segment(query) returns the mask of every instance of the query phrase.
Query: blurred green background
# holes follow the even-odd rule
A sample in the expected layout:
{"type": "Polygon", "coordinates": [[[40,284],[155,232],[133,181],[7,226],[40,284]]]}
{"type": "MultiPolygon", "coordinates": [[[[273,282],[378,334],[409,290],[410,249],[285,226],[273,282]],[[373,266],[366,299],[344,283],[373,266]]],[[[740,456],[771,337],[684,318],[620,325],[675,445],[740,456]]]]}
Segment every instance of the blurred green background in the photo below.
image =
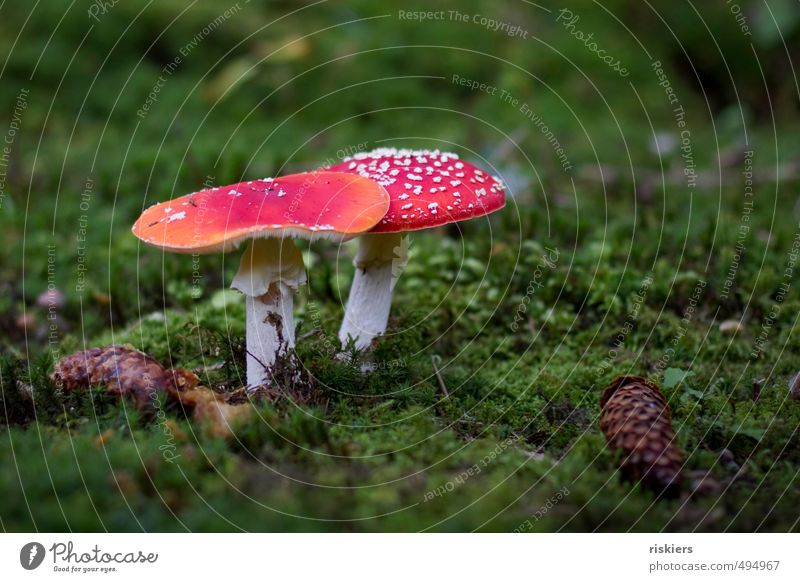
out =
{"type": "Polygon", "coordinates": [[[56,1],[0,4],[0,131],[6,136],[0,164],[0,332],[5,439],[0,439],[0,524],[4,529],[85,530],[514,530],[565,486],[571,493],[531,526],[530,530],[796,530],[799,410],[787,397],[786,382],[800,367],[795,325],[800,302],[795,275],[781,296],[800,219],[797,58],[800,54],[800,7],[795,0],[694,2],[403,2],[56,1]],[[392,327],[377,356],[404,364],[361,377],[357,362],[340,362],[331,351],[352,274],[352,245],[313,244],[308,252],[310,286],[298,298],[298,351],[324,396],[315,404],[260,403],[264,421],[253,422],[234,445],[198,433],[177,409],[170,412],[184,433],[182,463],[166,465],[159,456],[159,426],[94,391],[87,396],[61,394],[46,379],[54,359],[77,349],[128,341],[170,365],[207,370],[205,382],[223,391],[241,385],[243,309],[238,296],[224,291],[236,268],[237,256],[171,256],[140,245],[129,228],[145,206],[215,184],[311,169],[349,152],[377,147],[442,148],[491,169],[509,185],[509,205],[497,216],[413,236],[411,264],[397,286],[392,327]],[[601,387],[619,373],[653,374],[665,382],[690,477],[683,500],[656,503],[651,493],[620,481],[595,421],[601,387]],[[559,249],[558,267],[549,270],[516,329],[510,327],[546,247],[559,249]],[[425,496],[507,441],[498,459],[451,493],[424,503],[425,496]],[[607,356],[648,274],[654,279],[624,347],[607,356]],[[684,325],[685,310],[698,279],[708,282],[696,314],[684,325]],[[755,195],[746,235],[741,235],[750,162],[755,195]],[[704,497],[690,492],[706,471],[716,486],[704,497]],[[770,322],[766,350],[751,355],[766,320],[770,322]],[[624,76],[601,60],[600,51],[624,68],[624,76]],[[26,492],[40,500],[33,506],[16,502],[26,492]],[[441,357],[439,378],[430,356],[441,357]]]}

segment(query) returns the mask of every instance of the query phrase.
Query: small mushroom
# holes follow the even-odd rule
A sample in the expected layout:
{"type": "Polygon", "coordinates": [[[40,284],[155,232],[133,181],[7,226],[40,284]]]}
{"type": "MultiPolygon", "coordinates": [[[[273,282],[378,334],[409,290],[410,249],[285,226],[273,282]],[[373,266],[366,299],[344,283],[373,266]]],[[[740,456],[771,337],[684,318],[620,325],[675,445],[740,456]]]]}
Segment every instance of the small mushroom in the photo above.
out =
{"type": "Polygon", "coordinates": [[[231,251],[246,240],[251,241],[241,258],[239,270],[231,286],[246,295],[247,382],[251,388],[263,385],[278,353],[294,346],[293,294],[307,280],[302,255],[291,238],[344,240],[372,228],[385,215],[389,202],[389,196],[382,187],[371,181],[351,174],[325,171],[291,175],[279,178],[267,178],[207,189],[149,207],[133,225],[132,232],[145,243],[167,251],[182,253],[213,253],[231,251]]]}
{"type": "Polygon", "coordinates": [[[64,294],[56,288],[50,287],[41,293],[36,300],[36,305],[43,309],[59,309],[63,308],[66,302],[64,294]]]}
{"type": "Polygon", "coordinates": [[[385,332],[389,316],[394,285],[407,260],[407,246],[404,239],[406,232],[430,228],[486,215],[502,208],[505,204],[504,186],[501,181],[473,165],[460,160],[457,154],[438,151],[380,148],[369,152],[358,153],[327,169],[334,171],[353,173],[375,181],[386,189],[390,197],[389,209],[380,222],[368,233],[360,236],[360,246],[354,261],[356,270],[339,335],[343,346],[353,337],[357,348],[364,349],[370,346],[373,338],[385,332]]]}
{"type": "Polygon", "coordinates": [[[800,400],[800,372],[791,377],[788,384],[789,386],[789,394],[791,398],[796,400],[800,400]]]}

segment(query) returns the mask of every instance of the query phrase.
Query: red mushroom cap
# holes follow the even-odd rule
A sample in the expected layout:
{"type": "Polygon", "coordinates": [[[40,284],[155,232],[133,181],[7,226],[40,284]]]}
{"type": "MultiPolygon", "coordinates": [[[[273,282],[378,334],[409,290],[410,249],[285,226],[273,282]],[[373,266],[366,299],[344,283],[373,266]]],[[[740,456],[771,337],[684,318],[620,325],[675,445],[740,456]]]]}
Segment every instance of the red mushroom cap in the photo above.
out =
{"type": "Polygon", "coordinates": [[[384,188],[372,181],[349,173],[322,171],[255,180],[207,189],[166,202],[159,203],[145,210],[132,228],[132,232],[145,243],[173,252],[192,253],[227,252],[247,239],[272,237],[329,238],[340,240],[368,231],[386,214],[390,199],[384,188]]]}
{"type": "Polygon", "coordinates": [[[333,171],[348,172],[372,179],[385,188],[390,196],[389,208],[386,214],[370,232],[390,233],[423,229],[485,215],[500,209],[505,205],[504,185],[499,178],[490,175],[472,164],[459,160],[458,155],[439,151],[380,148],[369,152],[359,153],[328,169],[333,171]]]}

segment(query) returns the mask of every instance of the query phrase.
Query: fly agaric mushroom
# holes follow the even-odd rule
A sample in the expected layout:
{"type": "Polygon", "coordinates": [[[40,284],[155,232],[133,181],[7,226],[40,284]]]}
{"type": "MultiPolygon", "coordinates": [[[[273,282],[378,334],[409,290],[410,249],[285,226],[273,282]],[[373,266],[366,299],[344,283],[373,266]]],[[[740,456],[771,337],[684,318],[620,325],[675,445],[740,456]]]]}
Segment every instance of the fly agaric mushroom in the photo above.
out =
{"type": "Polygon", "coordinates": [[[344,346],[352,337],[358,350],[369,347],[373,338],[385,332],[388,321],[394,284],[406,261],[403,240],[406,232],[430,228],[486,215],[502,208],[505,204],[504,186],[501,181],[473,165],[460,160],[457,154],[438,151],[380,148],[369,152],[358,153],[327,169],[334,171],[353,173],[374,180],[388,191],[390,198],[389,209],[380,222],[369,232],[360,236],[360,246],[354,261],[356,270],[339,335],[344,346]]]}
{"type": "Polygon", "coordinates": [[[351,174],[325,171],[254,180],[204,190],[147,208],[133,226],[132,232],[145,243],[167,251],[182,253],[213,253],[230,251],[246,240],[251,240],[241,258],[239,270],[231,285],[246,296],[247,383],[252,387],[262,385],[278,354],[294,345],[293,294],[306,279],[302,254],[289,238],[324,238],[341,241],[372,228],[385,214],[389,204],[388,193],[375,182],[351,174]]]}

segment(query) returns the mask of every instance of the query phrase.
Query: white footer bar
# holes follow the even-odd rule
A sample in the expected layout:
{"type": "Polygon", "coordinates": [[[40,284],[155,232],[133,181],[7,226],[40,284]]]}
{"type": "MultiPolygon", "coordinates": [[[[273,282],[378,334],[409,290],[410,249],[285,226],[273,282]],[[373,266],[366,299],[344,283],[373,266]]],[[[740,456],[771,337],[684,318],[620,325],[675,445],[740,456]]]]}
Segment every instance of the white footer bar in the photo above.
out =
{"type": "Polygon", "coordinates": [[[797,536],[779,534],[447,534],[4,534],[0,535],[0,572],[3,580],[96,579],[140,582],[154,576],[160,581],[175,575],[179,581],[226,579],[238,575],[268,580],[383,581],[473,580],[516,579],[520,576],[541,579],[546,576],[590,576],[624,581],[693,579],[702,580],[800,580],[797,536]]]}

